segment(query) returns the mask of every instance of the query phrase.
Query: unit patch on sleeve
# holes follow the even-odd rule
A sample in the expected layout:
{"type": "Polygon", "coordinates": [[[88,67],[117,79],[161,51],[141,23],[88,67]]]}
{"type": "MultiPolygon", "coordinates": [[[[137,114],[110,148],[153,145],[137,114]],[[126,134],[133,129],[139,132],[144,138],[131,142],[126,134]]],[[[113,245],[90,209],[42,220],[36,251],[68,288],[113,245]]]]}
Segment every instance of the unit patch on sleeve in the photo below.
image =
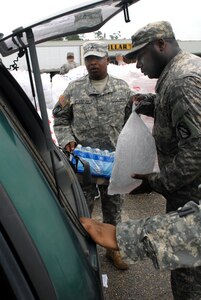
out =
{"type": "Polygon", "coordinates": [[[182,122],[183,123],[179,123],[177,127],[177,131],[181,139],[186,139],[190,137],[191,135],[191,133],[189,129],[186,124],[182,122]]]}

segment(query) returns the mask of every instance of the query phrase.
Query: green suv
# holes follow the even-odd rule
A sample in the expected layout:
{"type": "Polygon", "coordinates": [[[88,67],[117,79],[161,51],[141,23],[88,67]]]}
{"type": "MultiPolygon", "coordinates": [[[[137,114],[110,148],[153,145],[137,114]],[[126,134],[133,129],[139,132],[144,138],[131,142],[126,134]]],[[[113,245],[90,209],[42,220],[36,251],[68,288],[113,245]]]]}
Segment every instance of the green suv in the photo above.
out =
{"type": "Polygon", "coordinates": [[[69,35],[95,31],[115,15],[123,10],[128,22],[128,7],[138,0],[106,0],[104,1],[94,1],[48,18],[25,28],[20,27],[10,35],[5,37],[1,33],[0,40],[0,52],[3,57],[15,53],[20,57],[25,55],[29,72],[30,83],[33,95],[37,94],[41,113],[41,118],[26,94],[5,66],[0,62],[0,210],[0,276],[1,282],[0,299],[22,299],[26,300],[37,299],[51,300],[55,299],[74,300],[94,300],[103,299],[102,281],[96,246],[83,228],[79,221],[79,216],[89,216],[86,201],[76,176],[64,153],[53,143],[50,132],[36,49],[36,44],[52,39],[69,35]]]}

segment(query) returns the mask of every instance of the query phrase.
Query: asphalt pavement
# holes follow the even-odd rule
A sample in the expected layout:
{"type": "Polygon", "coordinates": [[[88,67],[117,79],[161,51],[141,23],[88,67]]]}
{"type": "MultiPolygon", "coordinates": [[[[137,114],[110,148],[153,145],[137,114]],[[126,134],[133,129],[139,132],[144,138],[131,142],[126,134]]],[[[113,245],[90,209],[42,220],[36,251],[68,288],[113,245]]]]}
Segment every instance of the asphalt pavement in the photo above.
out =
{"type": "MultiPolygon", "coordinates": [[[[128,271],[121,271],[117,270],[105,256],[105,249],[98,247],[100,257],[101,273],[107,275],[108,279],[108,288],[104,287],[104,292],[105,300],[173,300],[170,284],[170,271],[160,271],[155,269],[151,260],[147,257],[145,260],[136,262],[132,265],[131,264],[128,271]]],[[[134,219],[144,218],[153,215],[161,214],[165,212],[165,201],[163,197],[155,193],[152,193],[148,195],[144,195],[126,196],[124,202],[122,214],[122,220],[125,221],[129,218],[134,219]]],[[[100,199],[96,200],[93,217],[101,221],[102,219],[102,215],[100,205],[100,199]]]]}

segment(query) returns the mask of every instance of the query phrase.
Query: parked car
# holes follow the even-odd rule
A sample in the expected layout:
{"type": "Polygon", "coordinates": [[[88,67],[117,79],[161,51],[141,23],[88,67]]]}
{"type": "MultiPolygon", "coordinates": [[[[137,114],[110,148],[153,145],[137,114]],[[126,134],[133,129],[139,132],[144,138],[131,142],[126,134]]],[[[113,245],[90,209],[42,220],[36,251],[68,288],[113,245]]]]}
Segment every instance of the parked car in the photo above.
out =
{"type": "MultiPolygon", "coordinates": [[[[106,0],[102,1],[95,1],[58,14],[27,27],[14,30],[10,36],[0,36],[0,52],[3,57],[15,53],[19,58],[25,54],[26,57],[33,96],[37,95],[41,113],[41,118],[35,108],[24,91],[11,74],[4,64],[0,62],[0,203],[0,278],[1,282],[0,299],[23,299],[27,300],[36,299],[51,300],[55,299],[84,300],[94,300],[103,299],[102,281],[96,245],[89,237],[79,221],[79,216],[89,216],[86,201],[76,176],[64,153],[52,141],[48,120],[36,49],[36,44],[55,38],[97,30],[107,21],[123,9],[128,17],[128,7],[138,0],[106,0]]],[[[18,69],[15,61],[12,68],[18,69]]]]}

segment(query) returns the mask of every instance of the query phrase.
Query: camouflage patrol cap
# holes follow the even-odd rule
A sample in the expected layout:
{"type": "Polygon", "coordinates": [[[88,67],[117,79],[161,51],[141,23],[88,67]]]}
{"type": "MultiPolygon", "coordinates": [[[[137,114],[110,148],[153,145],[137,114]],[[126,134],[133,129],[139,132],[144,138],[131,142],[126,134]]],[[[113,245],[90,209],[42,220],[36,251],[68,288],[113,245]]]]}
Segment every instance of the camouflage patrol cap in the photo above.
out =
{"type": "Polygon", "coordinates": [[[67,55],[67,57],[74,57],[74,53],[72,52],[68,52],[67,55]]]}
{"type": "Polygon", "coordinates": [[[108,45],[105,43],[101,41],[96,41],[92,42],[87,42],[83,44],[83,50],[84,52],[83,57],[86,58],[87,56],[91,56],[91,55],[95,56],[102,57],[108,56],[108,45]]]}
{"type": "Polygon", "coordinates": [[[156,40],[163,38],[175,38],[175,36],[172,27],[170,23],[166,21],[157,21],[159,22],[150,23],[145,26],[137,31],[131,38],[132,40],[132,49],[124,56],[129,59],[134,59],[137,51],[144,47],[149,43],[156,40]]]}

